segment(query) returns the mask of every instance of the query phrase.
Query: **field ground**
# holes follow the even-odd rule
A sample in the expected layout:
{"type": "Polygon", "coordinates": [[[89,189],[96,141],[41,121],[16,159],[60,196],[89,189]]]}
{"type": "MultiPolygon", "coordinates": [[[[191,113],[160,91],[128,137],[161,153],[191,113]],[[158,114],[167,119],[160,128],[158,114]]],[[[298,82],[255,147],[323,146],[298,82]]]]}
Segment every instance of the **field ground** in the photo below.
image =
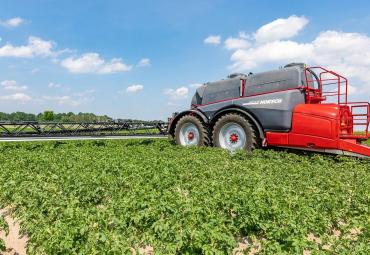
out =
{"type": "MultiPolygon", "coordinates": [[[[258,254],[370,254],[370,161],[344,157],[270,150],[259,150],[250,155],[239,153],[231,155],[225,151],[213,148],[184,148],[176,146],[166,140],[113,140],[109,141],[62,141],[0,144],[0,208],[10,207],[13,216],[20,220],[22,231],[29,238],[28,254],[131,254],[135,251],[153,249],[155,254],[230,254],[235,253],[258,254]]],[[[0,230],[9,231],[9,226],[0,217],[0,230]]]]}

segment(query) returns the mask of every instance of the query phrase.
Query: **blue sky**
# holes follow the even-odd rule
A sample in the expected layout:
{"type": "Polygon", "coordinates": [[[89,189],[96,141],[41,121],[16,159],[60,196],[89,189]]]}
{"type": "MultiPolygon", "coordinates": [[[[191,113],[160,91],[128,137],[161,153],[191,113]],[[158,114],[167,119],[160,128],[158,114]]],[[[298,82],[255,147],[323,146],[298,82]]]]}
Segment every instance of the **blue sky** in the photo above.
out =
{"type": "Polygon", "coordinates": [[[304,61],[311,65],[320,64],[342,72],[351,79],[351,97],[357,100],[369,100],[370,79],[367,74],[370,69],[370,2],[366,1],[310,1],[188,1],[50,1],[44,0],[32,1],[2,0],[0,6],[0,112],[24,111],[35,113],[49,109],[59,112],[91,112],[110,115],[117,118],[166,119],[172,112],[187,109],[197,84],[222,78],[233,72],[256,72],[278,67],[290,62],[304,61]]]}

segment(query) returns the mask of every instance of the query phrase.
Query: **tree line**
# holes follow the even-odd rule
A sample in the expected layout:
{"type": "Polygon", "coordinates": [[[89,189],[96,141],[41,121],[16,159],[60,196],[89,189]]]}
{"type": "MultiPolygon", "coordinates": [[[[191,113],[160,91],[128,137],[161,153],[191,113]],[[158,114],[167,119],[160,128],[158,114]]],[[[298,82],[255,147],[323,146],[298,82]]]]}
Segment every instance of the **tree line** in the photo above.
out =
{"type": "Polygon", "coordinates": [[[76,114],[72,112],[64,113],[55,113],[52,111],[44,111],[43,113],[35,114],[22,112],[18,112],[8,113],[0,112],[0,121],[37,121],[42,122],[46,121],[65,122],[95,122],[110,121],[113,119],[106,115],[96,115],[92,113],[83,113],[81,112],[76,114]]]}

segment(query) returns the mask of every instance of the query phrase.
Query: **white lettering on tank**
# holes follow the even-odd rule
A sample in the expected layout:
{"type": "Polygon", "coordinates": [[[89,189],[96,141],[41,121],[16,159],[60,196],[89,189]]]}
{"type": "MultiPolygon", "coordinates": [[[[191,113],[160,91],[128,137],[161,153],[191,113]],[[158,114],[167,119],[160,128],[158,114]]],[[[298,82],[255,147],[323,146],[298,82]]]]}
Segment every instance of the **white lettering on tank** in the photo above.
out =
{"type": "Polygon", "coordinates": [[[283,100],[280,98],[276,98],[274,99],[260,100],[256,101],[252,101],[245,103],[243,103],[244,106],[249,105],[257,105],[274,104],[281,104],[283,100]]]}

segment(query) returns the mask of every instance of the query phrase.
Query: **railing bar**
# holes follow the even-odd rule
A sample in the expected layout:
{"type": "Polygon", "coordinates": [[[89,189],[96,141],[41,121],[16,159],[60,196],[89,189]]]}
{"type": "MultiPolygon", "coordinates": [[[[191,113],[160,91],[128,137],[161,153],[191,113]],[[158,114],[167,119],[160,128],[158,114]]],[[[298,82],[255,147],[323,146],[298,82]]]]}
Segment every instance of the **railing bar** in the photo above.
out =
{"type": "MultiPolygon", "coordinates": [[[[330,95],[326,94],[323,94],[323,96],[338,96],[338,94],[328,94],[330,95]]],[[[340,96],[344,95],[345,94],[340,94],[340,96]]],[[[344,104],[346,103],[342,103],[340,104],[344,104]]]]}

